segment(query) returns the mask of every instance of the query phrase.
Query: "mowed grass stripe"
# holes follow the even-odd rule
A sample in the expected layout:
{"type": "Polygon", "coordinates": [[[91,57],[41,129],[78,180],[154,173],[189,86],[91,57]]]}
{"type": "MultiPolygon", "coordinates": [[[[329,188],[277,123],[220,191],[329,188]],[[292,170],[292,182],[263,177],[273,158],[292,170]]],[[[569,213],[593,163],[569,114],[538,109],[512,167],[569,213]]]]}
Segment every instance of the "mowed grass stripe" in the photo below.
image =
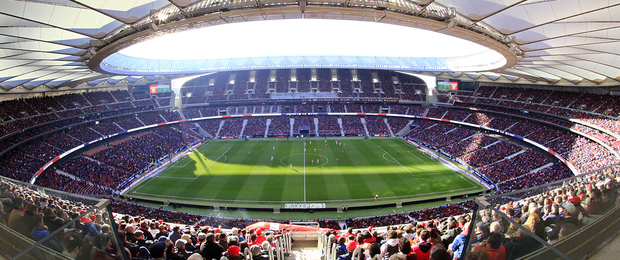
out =
{"type": "MultiPolygon", "coordinates": [[[[246,168],[245,165],[247,165],[253,157],[247,155],[249,151],[251,151],[252,147],[256,145],[256,142],[246,142],[240,143],[235,140],[235,149],[231,149],[229,159],[231,164],[223,167],[225,169],[219,169],[219,175],[227,175],[231,177],[224,183],[218,194],[216,195],[218,199],[231,200],[238,200],[238,196],[241,188],[250,175],[248,174],[239,174],[239,168],[246,168]],[[242,167],[235,167],[235,163],[241,166],[242,167]]],[[[245,199],[252,199],[251,196],[245,199]]]]}
{"type": "Polygon", "coordinates": [[[352,143],[354,142],[349,142],[348,148],[345,152],[346,161],[353,172],[357,172],[359,174],[350,174],[350,176],[346,176],[348,187],[354,198],[368,198],[374,195],[377,191],[376,185],[378,184],[375,179],[377,171],[373,167],[369,167],[368,161],[365,155],[367,151],[363,152],[357,149],[357,146],[352,143]]]}
{"type": "MultiPolygon", "coordinates": [[[[201,147],[199,151],[209,158],[213,160],[222,155],[223,152],[226,151],[225,158],[227,159],[223,162],[218,162],[213,165],[205,172],[196,179],[196,182],[201,183],[203,187],[196,196],[201,198],[218,199],[222,200],[231,198],[226,196],[228,193],[224,191],[226,188],[226,184],[232,179],[233,175],[227,174],[218,174],[222,171],[226,170],[226,165],[233,164],[234,162],[234,153],[238,150],[232,148],[236,145],[233,143],[219,142],[215,141],[206,146],[201,147]]],[[[192,197],[188,195],[187,197],[192,197]]]]}
{"type": "Polygon", "coordinates": [[[279,188],[281,189],[280,193],[283,200],[298,201],[304,201],[303,187],[304,183],[303,169],[300,168],[302,163],[301,159],[298,159],[297,156],[290,156],[293,155],[298,154],[303,152],[303,143],[294,141],[281,141],[276,143],[276,148],[277,152],[274,160],[280,173],[278,177],[284,179],[284,186],[279,188]],[[294,165],[293,169],[289,168],[290,163],[294,165]],[[281,158],[284,158],[281,163],[281,158]]]}
{"type": "Polygon", "coordinates": [[[284,140],[280,138],[278,142],[273,139],[233,140],[215,140],[201,147],[190,156],[180,161],[177,165],[187,165],[183,167],[173,167],[160,174],[163,178],[157,178],[138,186],[138,193],[213,200],[260,201],[270,202],[293,201],[303,201],[305,188],[307,192],[307,201],[344,201],[353,199],[372,200],[375,193],[380,197],[398,197],[434,194],[438,196],[449,191],[468,188],[481,189],[480,185],[475,187],[444,166],[418,151],[412,146],[397,139],[378,138],[365,140],[361,139],[338,138],[345,146],[338,146],[332,137],[326,141],[322,138],[308,138],[306,149],[306,182],[304,187],[303,163],[304,164],[303,140],[299,139],[284,140]],[[181,164],[190,159],[194,162],[181,164]],[[289,169],[289,164],[293,164],[293,169],[289,169]]]}
{"type": "MultiPolygon", "coordinates": [[[[324,174],[324,185],[329,198],[333,198],[332,200],[338,199],[339,200],[346,200],[352,198],[351,192],[343,185],[346,181],[342,172],[338,167],[340,163],[336,163],[335,159],[337,154],[331,149],[329,149],[329,145],[336,145],[333,141],[330,144],[329,141],[327,149],[324,141],[320,142],[317,142],[318,149],[321,149],[321,155],[326,156],[320,158],[323,160],[326,158],[330,158],[326,165],[320,168],[320,174],[324,174]]],[[[320,164],[324,163],[322,160],[320,164]]]]}
{"type": "Polygon", "coordinates": [[[402,183],[390,182],[388,175],[392,175],[386,171],[384,174],[375,174],[385,172],[381,170],[385,169],[388,162],[383,159],[382,155],[383,151],[377,148],[377,144],[373,141],[371,142],[355,142],[354,144],[355,152],[359,152],[361,157],[357,158],[363,158],[363,161],[357,160],[357,165],[360,172],[365,172],[361,176],[361,178],[369,189],[372,194],[368,194],[372,197],[376,194],[382,196],[394,195],[392,189],[395,186],[402,185],[402,183]]]}
{"type": "Polygon", "coordinates": [[[410,169],[405,169],[408,162],[402,163],[401,160],[407,161],[407,158],[398,154],[398,153],[403,147],[397,143],[393,142],[396,141],[391,139],[385,143],[380,142],[376,142],[373,144],[384,149],[376,149],[377,153],[380,153],[386,168],[388,167],[393,169],[390,174],[382,174],[378,175],[383,179],[383,181],[392,187],[382,196],[403,196],[411,194],[410,186],[415,184],[414,182],[414,175],[409,173],[410,169]],[[407,174],[397,172],[402,171],[399,167],[407,171],[407,174]],[[384,158],[383,156],[387,151],[388,155],[384,158]],[[388,161],[385,159],[391,159],[392,161],[388,161]]]}

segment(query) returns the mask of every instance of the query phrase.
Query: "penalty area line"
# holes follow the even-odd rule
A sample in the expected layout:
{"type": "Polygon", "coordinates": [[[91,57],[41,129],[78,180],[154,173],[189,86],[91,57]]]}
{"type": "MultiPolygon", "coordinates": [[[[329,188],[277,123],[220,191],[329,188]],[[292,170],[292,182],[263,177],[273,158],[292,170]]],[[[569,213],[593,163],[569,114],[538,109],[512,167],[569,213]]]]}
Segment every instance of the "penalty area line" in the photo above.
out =
{"type": "Polygon", "coordinates": [[[229,148],[225,151],[215,160],[202,172],[195,177],[194,180],[201,176],[204,173],[208,171],[210,167],[214,165],[215,163],[219,161],[220,158],[225,157],[226,157],[225,154],[233,147],[227,147],[229,148]]]}
{"type": "Polygon", "coordinates": [[[413,154],[412,150],[408,151],[406,151],[415,157],[422,162],[426,164],[427,164],[429,163],[419,157],[414,153],[413,154]]]}
{"type": "Polygon", "coordinates": [[[379,145],[378,146],[378,147],[391,157],[393,160],[403,168],[413,176],[415,177],[415,175],[408,169],[398,161],[383,148],[379,145]]]}

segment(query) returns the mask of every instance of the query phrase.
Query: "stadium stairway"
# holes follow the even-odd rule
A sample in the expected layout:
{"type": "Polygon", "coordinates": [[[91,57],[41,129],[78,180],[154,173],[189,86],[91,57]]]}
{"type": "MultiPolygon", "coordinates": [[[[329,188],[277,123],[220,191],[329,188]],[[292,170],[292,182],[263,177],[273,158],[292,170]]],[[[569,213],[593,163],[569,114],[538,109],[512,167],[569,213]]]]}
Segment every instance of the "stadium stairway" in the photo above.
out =
{"type": "Polygon", "coordinates": [[[411,128],[409,127],[407,127],[413,123],[413,120],[410,120],[404,128],[400,130],[395,134],[398,136],[403,136],[410,132],[411,130],[411,128]]]}
{"type": "Polygon", "coordinates": [[[384,117],[383,122],[385,123],[388,130],[391,136],[394,136],[394,133],[389,124],[386,117],[385,119],[384,117]]]}
{"type": "Polygon", "coordinates": [[[319,124],[318,117],[315,117],[313,120],[315,128],[314,129],[317,136],[318,136],[319,130],[318,132],[319,128],[319,124]]]}
{"type": "Polygon", "coordinates": [[[345,136],[345,134],[343,128],[342,118],[337,118],[337,121],[340,128],[341,136],[345,136]]]}
{"type": "Polygon", "coordinates": [[[370,135],[367,127],[365,118],[361,117],[360,120],[364,128],[364,130],[367,136],[370,135]]]}
{"type": "Polygon", "coordinates": [[[292,248],[290,256],[285,257],[285,260],[316,260],[321,259],[321,253],[317,246],[317,241],[295,241],[292,248]]]}
{"type": "Polygon", "coordinates": [[[204,137],[211,139],[214,138],[214,137],[201,127],[198,123],[194,123],[195,126],[198,127],[198,133],[204,137]]]}
{"type": "Polygon", "coordinates": [[[242,124],[242,128],[240,134],[238,135],[243,136],[243,134],[247,125],[248,121],[248,119],[244,119],[242,124]]]}
{"type": "Polygon", "coordinates": [[[215,136],[216,138],[219,137],[219,134],[225,122],[223,119],[222,121],[221,121],[215,136]]]}

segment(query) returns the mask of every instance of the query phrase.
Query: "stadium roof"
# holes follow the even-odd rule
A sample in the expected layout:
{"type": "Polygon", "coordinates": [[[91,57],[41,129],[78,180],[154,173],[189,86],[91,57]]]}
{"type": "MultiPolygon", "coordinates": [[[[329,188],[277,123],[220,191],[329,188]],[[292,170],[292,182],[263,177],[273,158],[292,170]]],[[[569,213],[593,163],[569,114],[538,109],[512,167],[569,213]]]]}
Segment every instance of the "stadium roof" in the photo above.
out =
{"type": "MultiPolygon", "coordinates": [[[[570,86],[617,86],[620,79],[620,65],[619,52],[620,26],[616,17],[620,17],[620,2],[613,1],[571,0],[404,0],[374,1],[344,0],[297,1],[283,0],[241,0],[235,1],[205,0],[6,0],[0,9],[0,93],[18,93],[120,86],[175,77],[182,75],[110,75],[98,69],[99,63],[106,57],[127,46],[159,36],[191,29],[230,23],[265,20],[313,18],[353,20],[395,24],[436,31],[473,41],[504,53],[508,60],[508,65],[494,71],[433,72],[437,75],[501,82],[521,82],[570,86]]],[[[385,37],[382,35],[369,35],[369,37],[385,37]]]]}

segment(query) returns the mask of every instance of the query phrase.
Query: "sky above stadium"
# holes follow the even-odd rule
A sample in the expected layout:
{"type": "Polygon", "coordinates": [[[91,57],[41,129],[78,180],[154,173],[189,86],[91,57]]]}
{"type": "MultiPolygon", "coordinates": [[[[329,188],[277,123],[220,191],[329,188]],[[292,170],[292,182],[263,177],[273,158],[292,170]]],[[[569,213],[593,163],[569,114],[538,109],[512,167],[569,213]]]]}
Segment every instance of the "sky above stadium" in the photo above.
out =
{"type": "Polygon", "coordinates": [[[363,56],[400,57],[460,57],[489,52],[500,54],[478,44],[448,35],[409,27],[379,23],[341,20],[308,19],[291,20],[290,19],[225,24],[170,34],[139,43],[122,50],[118,53],[132,57],[146,59],[173,60],[197,60],[231,58],[286,56],[363,56]]]}

